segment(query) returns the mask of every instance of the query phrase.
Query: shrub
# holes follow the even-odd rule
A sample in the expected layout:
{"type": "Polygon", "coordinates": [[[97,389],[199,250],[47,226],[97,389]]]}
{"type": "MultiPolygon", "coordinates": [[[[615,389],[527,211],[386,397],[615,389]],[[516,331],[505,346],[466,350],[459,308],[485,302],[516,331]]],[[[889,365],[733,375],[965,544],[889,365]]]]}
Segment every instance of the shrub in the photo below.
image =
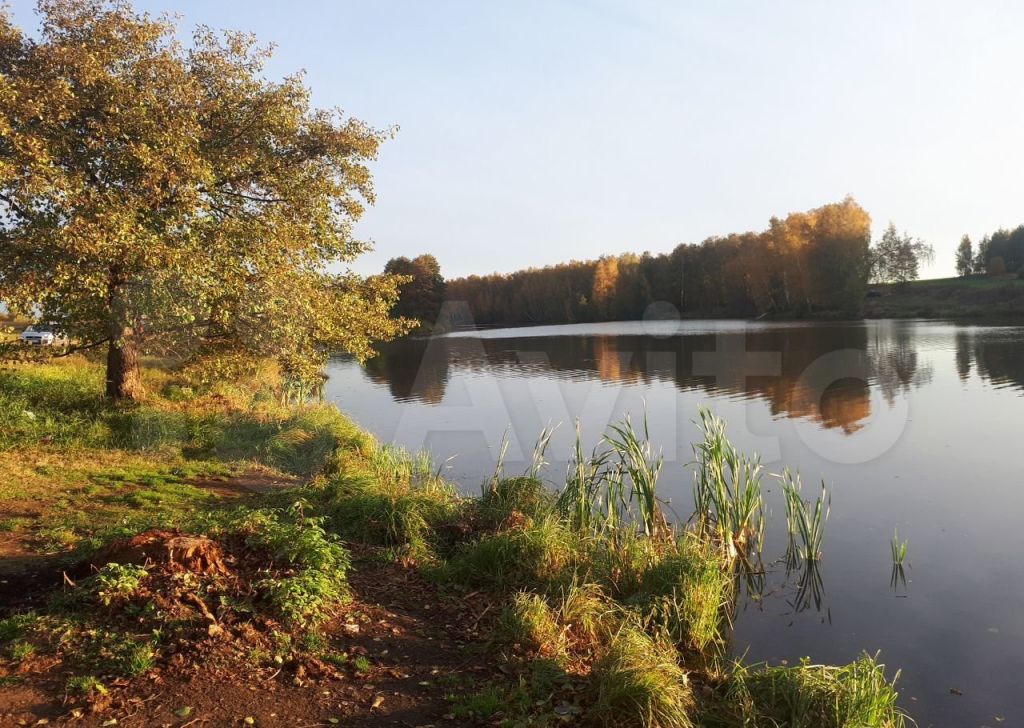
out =
{"type": "Polygon", "coordinates": [[[333,607],[347,598],[348,594],[344,580],[316,569],[306,569],[293,576],[263,579],[256,583],[256,587],[262,594],[272,609],[288,623],[301,625],[314,624],[321,621],[331,613],[333,607]]]}
{"type": "Polygon", "coordinates": [[[256,585],[274,611],[289,623],[307,624],[319,621],[328,615],[333,607],[348,596],[346,574],[350,565],[350,556],[334,535],[327,532],[323,526],[324,519],[301,516],[305,504],[298,502],[287,511],[268,509],[236,512],[221,529],[244,536],[247,546],[267,552],[277,565],[292,569],[294,573],[262,579],[256,585]]]}

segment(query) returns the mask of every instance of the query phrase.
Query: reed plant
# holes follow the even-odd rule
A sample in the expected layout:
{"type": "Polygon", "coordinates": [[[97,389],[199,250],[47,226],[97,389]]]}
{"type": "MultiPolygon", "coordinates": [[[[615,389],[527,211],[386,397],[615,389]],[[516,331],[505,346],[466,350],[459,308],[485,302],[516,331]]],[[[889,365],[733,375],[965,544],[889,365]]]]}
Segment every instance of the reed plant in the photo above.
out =
{"type": "Polygon", "coordinates": [[[531,463],[525,474],[527,478],[539,479],[541,472],[546,465],[545,454],[551,439],[558,426],[544,426],[541,431],[536,441],[532,452],[531,463]]]}
{"type": "Polygon", "coordinates": [[[821,557],[825,525],[829,516],[831,507],[831,496],[822,480],[822,492],[812,505],[803,499],[800,477],[787,470],[781,476],[788,530],[790,539],[789,548],[791,556],[806,561],[818,561],[821,557]]]}
{"type": "Polygon", "coordinates": [[[908,541],[899,539],[898,533],[898,529],[894,529],[894,534],[891,544],[892,568],[890,580],[890,586],[894,592],[899,592],[901,589],[906,590],[907,586],[907,581],[904,567],[904,563],[908,555],[908,541]]]}
{"type": "Polygon", "coordinates": [[[898,529],[894,529],[894,535],[891,544],[891,549],[892,561],[894,566],[902,566],[904,563],[908,554],[908,541],[899,539],[898,533],[898,529]]]}
{"type": "Polygon", "coordinates": [[[617,460],[615,472],[616,492],[619,501],[623,501],[625,484],[629,485],[628,505],[635,506],[635,513],[646,536],[653,536],[667,531],[667,523],[657,495],[657,484],[664,462],[663,454],[655,452],[650,438],[647,419],[644,417],[642,438],[633,428],[631,420],[628,414],[623,422],[610,425],[605,440],[617,460]]]}
{"type": "Polygon", "coordinates": [[[726,437],[724,422],[705,408],[699,410],[703,440],[695,446],[694,515],[699,531],[715,534],[731,559],[742,557],[746,559],[758,555],[763,544],[765,510],[761,484],[762,467],[757,456],[751,458],[742,454],[726,437]]]}
{"type": "Polygon", "coordinates": [[[504,463],[507,453],[510,441],[510,433],[507,427],[503,434],[498,456],[492,476],[487,482],[484,491],[489,490],[494,490],[497,486],[498,482],[504,477],[504,463]]]}
{"type": "Polygon", "coordinates": [[[608,452],[595,449],[590,456],[585,455],[580,422],[577,418],[575,425],[575,437],[573,449],[568,462],[565,485],[558,495],[556,505],[561,514],[575,530],[588,532],[604,524],[604,519],[599,519],[606,494],[605,488],[607,476],[608,452]]]}

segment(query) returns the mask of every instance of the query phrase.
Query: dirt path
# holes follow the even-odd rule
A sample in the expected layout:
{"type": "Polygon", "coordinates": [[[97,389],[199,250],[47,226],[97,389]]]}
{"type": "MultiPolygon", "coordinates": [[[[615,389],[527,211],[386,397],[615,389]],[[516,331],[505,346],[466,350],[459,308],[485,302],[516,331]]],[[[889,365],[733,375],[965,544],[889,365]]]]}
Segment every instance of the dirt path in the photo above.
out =
{"type": "Polygon", "coordinates": [[[351,575],[353,601],[323,629],[324,653],[337,659],[257,663],[242,644],[213,641],[169,647],[182,653],[140,679],[111,683],[111,701],[95,714],[61,705],[63,677],[47,673],[26,676],[21,685],[0,688],[0,725],[35,725],[41,717],[52,725],[101,726],[289,726],[405,726],[472,725],[471,721],[456,719],[446,695],[471,692],[496,673],[493,659],[472,643],[481,614],[488,611],[483,597],[445,595],[412,570],[359,557],[351,575]]]}

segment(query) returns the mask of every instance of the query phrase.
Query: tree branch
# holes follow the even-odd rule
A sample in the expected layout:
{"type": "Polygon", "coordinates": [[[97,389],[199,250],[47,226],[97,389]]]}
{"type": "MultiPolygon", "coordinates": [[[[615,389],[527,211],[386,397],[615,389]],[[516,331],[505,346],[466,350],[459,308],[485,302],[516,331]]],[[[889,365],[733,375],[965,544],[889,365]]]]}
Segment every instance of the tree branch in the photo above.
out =
{"type": "Polygon", "coordinates": [[[210,190],[204,189],[202,191],[208,194],[225,194],[229,195],[250,201],[261,203],[284,203],[289,200],[282,198],[259,197],[229,190],[223,189],[210,190]]]}
{"type": "Polygon", "coordinates": [[[103,339],[84,345],[70,347],[62,353],[54,355],[53,358],[59,358],[68,356],[72,354],[91,349],[110,342],[110,337],[105,337],[103,339]]]}

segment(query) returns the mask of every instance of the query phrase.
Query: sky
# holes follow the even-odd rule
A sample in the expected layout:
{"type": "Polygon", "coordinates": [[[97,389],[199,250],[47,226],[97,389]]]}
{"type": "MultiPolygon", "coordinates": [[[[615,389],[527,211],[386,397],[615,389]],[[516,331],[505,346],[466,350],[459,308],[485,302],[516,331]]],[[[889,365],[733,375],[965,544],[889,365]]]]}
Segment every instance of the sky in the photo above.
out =
{"type": "MultiPolygon", "coordinates": [[[[667,252],[681,242],[698,242],[711,235],[764,229],[771,216],[805,210],[852,195],[871,213],[876,237],[890,221],[936,247],[935,263],[923,269],[923,278],[953,275],[953,251],[964,232],[976,240],[989,231],[1024,223],[1021,171],[1024,167],[1023,3],[997,0],[953,2],[941,0],[830,2],[571,0],[496,2],[441,0],[292,0],[136,0],[137,9],[178,12],[186,35],[195,24],[250,31],[278,47],[266,73],[276,78],[304,68],[316,106],[337,107],[380,128],[400,127],[373,165],[378,200],[356,227],[376,248],[354,264],[361,273],[378,272],[390,257],[433,252],[447,277],[516,269],[621,252],[667,252]]],[[[32,1],[9,3],[22,27],[36,27],[32,1]]]]}

